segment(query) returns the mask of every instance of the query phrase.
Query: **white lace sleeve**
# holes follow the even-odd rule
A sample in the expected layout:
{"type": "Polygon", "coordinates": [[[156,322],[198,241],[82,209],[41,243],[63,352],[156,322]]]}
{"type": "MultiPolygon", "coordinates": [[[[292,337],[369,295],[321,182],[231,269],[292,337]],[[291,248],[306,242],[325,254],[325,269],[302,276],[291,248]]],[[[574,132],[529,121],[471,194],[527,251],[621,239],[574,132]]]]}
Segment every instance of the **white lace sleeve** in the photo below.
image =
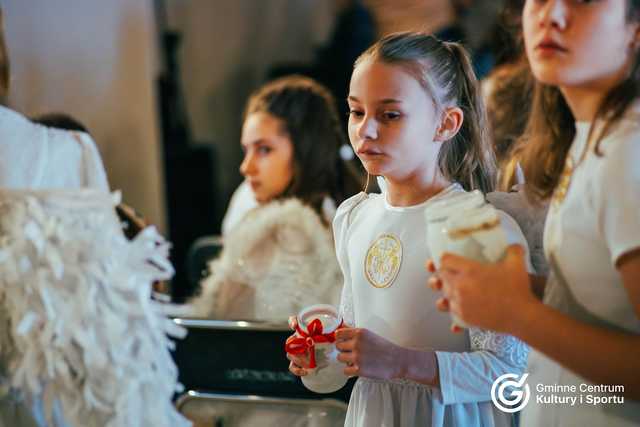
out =
{"type": "Polygon", "coordinates": [[[490,393],[493,382],[500,376],[507,373],[521,374],[526,366],[529,349],[527,345],[513,336],[475,328],[469,328],[469,334],[471,345],[471,352],[436,352],[440,377],[441,391],[443,398],[444,404],[477,402],[487,401],[491,399],[490,393]]]}
{"type": "Polygon", "coordinates": [[[336,253],[343,277],[343,285],[340,302],[339,309],[345,324],[351,326],[355,326],[355,316],[350,277],[351,277],[347,251],[348,231],[352,210],[368,196],[364,193],[360,193],[343,202],[339,207],[333,222],[333,229],[336,253]]]}
{"type": "Polygon", "coordinates": [[[353,304],[353,300],[351,288],[351,284],[346,282],[346,279],[342,290],[340,302],[339,311],[343,318],[344,323],[349,326],[355,326],[355,317],[353,304]]]}

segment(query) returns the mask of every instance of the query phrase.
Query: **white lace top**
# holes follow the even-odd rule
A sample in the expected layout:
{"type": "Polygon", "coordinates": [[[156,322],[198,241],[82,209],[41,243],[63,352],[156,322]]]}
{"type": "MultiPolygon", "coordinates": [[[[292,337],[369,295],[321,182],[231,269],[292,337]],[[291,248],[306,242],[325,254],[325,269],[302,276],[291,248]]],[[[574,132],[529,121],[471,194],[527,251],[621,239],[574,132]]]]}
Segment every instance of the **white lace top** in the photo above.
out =
{"type": "MultiPolygon", "coordinates": [[[[389,205],[384,195],[361,193],[347,200],[339,207],[334,223],[337,256],[345,278],[340,309],[346,322],[357,327],[367,328],[403,347],[436,350],[441,387],[433,388],[408,381],[383,381],[360,378],[352,394],[346,426],[382,425],[389,426],[410,425],[466,425],[511,425],[510,416],[495,409],[491,402],[490,392],[493,381],[504,373],[520,373],[526,364],[528,347],[514,337],[473,328],[462,334],[450,333],[450,315],[437,311],[435,303],[439,295],[426,286],[428,275],[423,263],[430,257],[426,243],[424,209],[432,201],[463,190],[456,184],[421,205],[400,208],[389,205]]],[[[519,243],[526,247],[526,241],[514,220],[500,212],[510,243],[519,243]]]]}

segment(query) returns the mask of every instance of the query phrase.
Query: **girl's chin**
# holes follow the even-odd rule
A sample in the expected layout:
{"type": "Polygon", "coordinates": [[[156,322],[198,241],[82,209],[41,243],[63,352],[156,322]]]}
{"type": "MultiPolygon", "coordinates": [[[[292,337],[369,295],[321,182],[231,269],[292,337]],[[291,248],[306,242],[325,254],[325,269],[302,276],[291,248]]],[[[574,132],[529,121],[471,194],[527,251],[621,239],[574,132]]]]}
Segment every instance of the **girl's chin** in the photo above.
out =
{"type": "Polygon", "coordinates": [[[379,166],[380,165],[376,165],[369,163],[363,163],[366,172],[370,175],[379,176],[384,175],[384,169],[379,166]]]}

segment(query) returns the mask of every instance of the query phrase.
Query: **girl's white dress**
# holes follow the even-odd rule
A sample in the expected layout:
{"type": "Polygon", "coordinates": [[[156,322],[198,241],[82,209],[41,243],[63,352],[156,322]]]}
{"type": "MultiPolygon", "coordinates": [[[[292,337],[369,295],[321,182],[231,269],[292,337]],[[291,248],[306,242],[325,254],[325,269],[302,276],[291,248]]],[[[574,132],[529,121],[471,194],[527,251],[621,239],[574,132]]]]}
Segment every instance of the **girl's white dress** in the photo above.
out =
{"type": "MultiPolygon", "coordinates": [[[[463,190],[458,184],[454,184],[425,203],[409,207],[396,207],[389,205],[384,194],[359,194],[345,201],[338,209],[334,223],[336,250],[344,276],[341,310],[347,324],[367,329],[403,347],[436,350],[441,387],[436,388],[404,380],[388,381],[359,377],[352,393],[345,426],[382,426],[389,427],[426,425],[435,426],[511,426],[511,415],[499,411],[492,405],[490,393],[493,380],[506,373],[520,374],[526,364],[528,347],[514,337],[473,328],[462,334],[450,333],[450,315],[437,311],[435,303],[440,294],[427,288],[428,274],[423,264],[430,256],[426,243],[424,211],[428,204],[463,190]]],[[[526,241],[514,220],[500,211],[502,223],[507,230],[509,243],[519,243],[526,247],[526,241]]]]}

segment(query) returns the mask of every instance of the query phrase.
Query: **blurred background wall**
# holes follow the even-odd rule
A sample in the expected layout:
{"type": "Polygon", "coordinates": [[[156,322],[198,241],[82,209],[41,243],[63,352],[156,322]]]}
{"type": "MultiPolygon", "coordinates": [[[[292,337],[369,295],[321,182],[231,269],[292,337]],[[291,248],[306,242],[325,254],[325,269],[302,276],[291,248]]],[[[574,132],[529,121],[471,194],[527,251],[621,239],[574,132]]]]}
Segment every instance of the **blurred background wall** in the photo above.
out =
{"type": "MultiPolygon", "coordinates": [[[[242,155],[239,142],[243,108],[250,93],[266,81],[269,71],[279,64],[309,64],[318,57],[319,49],[331,39],[340,5],[347,0],[1,0],[4,13],[11,68],[9,106],[27,115],[61,112],[72,115],[89,129],[102,155],[112,189],[122,191],[124,201],[160,227],[174,243],[174,260],[180,277],[183,260],[191,242],[198,236],[217,232],[230,195],[242,180],[238,170],[242,155]],[[161,34],[171,30],[180,40],[176,53],[178,96],[191,135],[176,142],[187,147],[187,155],[176,156],[173,168],[165,169],[166,137],[161,120],[158,79],[166,69],[164,42],[161,34]],[[202,171],[190,175],[189,167],[202,171]]],[[[503,4],[503,0],[361,0],[371,14],[380,35],[395,31],[418,29],[435,32],[452,25],[461,6],[476,20],[464,23],[472,41],[483,39],[480,33],[490,27],[490,17],[503,4]]]]}
{"type": "Polygon", "coordinates": [[[154,78],[157,72],[156,36],[152,4],[146,0],[112,0],[106,1],[88,0],[2,0],[11,66],[11,83],[9,106],[28,115],[54,111],[71,114],[87,126],[97,143],[105,164],[112,189],[122,189],[125,200],[162,228],[165,223],[164,201],[154,78]]]}

